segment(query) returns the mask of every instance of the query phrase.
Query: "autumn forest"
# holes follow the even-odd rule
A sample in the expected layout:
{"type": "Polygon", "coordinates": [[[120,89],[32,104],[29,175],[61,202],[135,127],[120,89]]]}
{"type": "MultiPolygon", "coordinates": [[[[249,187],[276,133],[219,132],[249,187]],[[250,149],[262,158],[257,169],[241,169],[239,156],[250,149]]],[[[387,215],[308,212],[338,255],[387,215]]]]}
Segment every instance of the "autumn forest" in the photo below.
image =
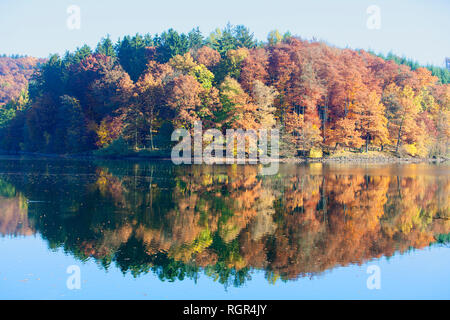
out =
{"type": "Polygon", "coordinates": [[[127,36],[113,43],[109,37],[102,38],[95,49],[85,45],[62,56],[52,55],[46,60],[23,57],[0,57],[0,149],[8,153],[27,152],[53,154],[141,155],[162,156],[172,145],[170,136],[174,128],[192,129],[194,122],[201,120],[204,128],[234,129],[279,129],[281,133],[281,156],[323,157],[344,150],[360,153],[371,151],[384,152],[399,156],[430,157],[447,157],[449,152],[450,80],[447,70],[434,67],[424,67],[387,56],[380,56],[363,50],[341,49],[316,40],[303,40],[288,33],[271,32],[265,42],[259,42],[245,26],[228,26],[204,37],[197,27],[185,35],[171,29],[161,34],[127,36]]]}

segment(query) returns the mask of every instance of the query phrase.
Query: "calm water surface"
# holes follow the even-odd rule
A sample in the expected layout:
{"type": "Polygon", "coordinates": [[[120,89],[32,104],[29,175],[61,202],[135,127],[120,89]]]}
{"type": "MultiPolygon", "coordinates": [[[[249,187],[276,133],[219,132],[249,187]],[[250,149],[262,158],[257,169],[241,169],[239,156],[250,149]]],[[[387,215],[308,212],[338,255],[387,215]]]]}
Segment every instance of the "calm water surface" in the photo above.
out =
{"type": "Polygon", "coordinates": [[[403,165],[347,165],[297,164],[281,165],[278,175],[261,177],[256,166],[175,166],[167,162],[20,160],[4,159],[0,161],[0,299],[28,298],[39,299],[108,299],[112,298],[157,299],[330,299],[450,298],[450,166],[417,164],[403,165]],[[70,265],[79,266],[81,273],[81,290],[69,290],[66,284],[69,274],[65,272],[70,265]],[[367,286],[368,268],[374,265],[379,268],[381,289],[371,290],[367,286]]]}

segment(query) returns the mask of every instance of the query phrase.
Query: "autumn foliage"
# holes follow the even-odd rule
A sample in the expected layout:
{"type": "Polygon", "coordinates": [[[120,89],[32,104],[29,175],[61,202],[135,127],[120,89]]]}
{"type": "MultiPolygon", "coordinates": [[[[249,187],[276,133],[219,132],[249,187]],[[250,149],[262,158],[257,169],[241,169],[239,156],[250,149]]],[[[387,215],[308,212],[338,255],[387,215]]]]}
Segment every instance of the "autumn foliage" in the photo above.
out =
{"type": "Polygon", "coordinates": [[[9,57],[0,57],[0,106],[5,104],[11,100],[17,98],[21,92],[23,90],[27,88],[28,81],[38,65],[44,63],[44,60],[31,57],[19,57],[15,58],[9,57]]]}
{"type": "Polygon", "coordinates": [[[197,277],[200,271],[224,284],[239,285],[246,281],[251,270],[257,269],[265,271],[268,281],[287,280],[305,276],[313,276],[336,267],[357,263],[366,263],[372,259],[406,252],[412,248],[419,249],[434,244],[441,236],[450,234],[450,205],[448,195],[450,184],[444,168],[426,165],[384,166],[369,167],[313,164],[301,166],[281,166],[279,176],[261,178],[255,166],[190,166],[182,168],[165,163],[131,162],[104,162],[96,166],[72,163],[35,163],[29,162],[5,163],[0,165],[4,172],[16,171],[36,173],[32,175],[4,175],[0,181],[0,235],[25,235],[38,233],[53,248],[60,247],[82,260],[93,258],[108,269],[112,262],[123,271],[138,275],[153,271],[161,278],[170,280],[197,277]],[[43,203],[27,205],[26,199],[41,199],[43,203]],[[50,174],[52,179],[40,178],[50,174]]]}
{"type": "Polygon", "coordinates": [[[34,74],[30,82],[29,99],[3,127],[2,136],[2,148],[7,150],[55,153],[78,153],[107,148],[118,140],[126,142],[128,148],[139,151],[143,149],[160,150],[167,148],[169,128],[192,128],[195,121],[202,120],[204,129],[215,128],[223,131],[229,128],[256,129],[280,129],[282,133],[282,155],[328,154],[342,148],[360,152],[372,150],[388,151],[404,155],[424,157],[449,155],[449,114],[450,84],[442,83],[426,68],[411,68],[362,50],[339,49],[320,42],[306,40],[271,32],[267,43],[257,43],[247,28],[227,26],[224,30],[217,30],[205,39],[197,28],[187,34],[179,34],[172,29],[160,35],[126,37],[113,45],[108,38],[102,40],[94,51],[85,46],[63,57],[54,55],[34,74]],[[75,122],[66,126],[79,128],[60,136],[58,129],[61,111],[75,122]],[[67,108],[67,99],[71,99],[73,108],[67,108]]]}

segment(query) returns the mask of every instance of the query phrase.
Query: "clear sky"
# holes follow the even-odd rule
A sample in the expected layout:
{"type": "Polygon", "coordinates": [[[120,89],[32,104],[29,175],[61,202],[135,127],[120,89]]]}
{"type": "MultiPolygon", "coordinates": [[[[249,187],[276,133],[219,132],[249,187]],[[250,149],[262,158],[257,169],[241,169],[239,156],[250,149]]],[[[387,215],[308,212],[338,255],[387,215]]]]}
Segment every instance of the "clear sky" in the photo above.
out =
{"type": "Polygon", "coordinates": [[[125,0],[0,0],[0,53],[13,54],[24,54],[46,58],[51,53],[62,53],[66,50],[73,50],[85,43],[94,46],[101,37],[109,33],[114,41],[119,37],[127,34],[144,33],[158,34],[171,27],[181,32],[187,32],[198,25],[205,36],[217,27],[223,27],[229,22],[234,25],[243,24],[250,28],[259,40],[265,40],[270,30],[277,29],[281,32],[289,31],[293,34],[308,39],[314,37],[340,47],[371,49],[377,52],[387,53],[392,50],[396,54],[414,59],[423,64],[431,63],[442,67],[446,56],[450,57],[450,0],[319,0],[315,1],[293,0],[231,0],[223,1],[201,0],[125,0]],[[77,30],[70,30],[66,23],[69,16],[66,9],[71,5],[77,5],[81,10],[81,28],[77,30]],[[374,4],[380,8],[380,29],[368,29],[367,22],[369,15],[366,8],[374,4]]]}

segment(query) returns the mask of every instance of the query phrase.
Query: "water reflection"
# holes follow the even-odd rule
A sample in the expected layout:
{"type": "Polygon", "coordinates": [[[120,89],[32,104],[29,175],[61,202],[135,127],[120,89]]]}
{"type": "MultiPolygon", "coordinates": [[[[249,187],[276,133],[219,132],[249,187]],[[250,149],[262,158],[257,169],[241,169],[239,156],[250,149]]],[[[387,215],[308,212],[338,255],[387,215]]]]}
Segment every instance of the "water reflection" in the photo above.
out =
{"type": "Polygon", "coordinates": [[[94,259],[105,269],[117,267],[136,276],[150,272],[156,273],[161,280],[196,279],[201,272],[225,285],[239,286],[249,279],[252,269],[265,270],[267,281],[287,280],[318,274],[338,266],[365,262],[371,259],[426,246],[441,241],[448,241],[450,230],[449,190],[450,175],[448,166],[417,165],[368,166],[282,165],[278,176],[260,177],[256,166],[174,166],[169,163],[46,161],[0,161],[0,234],[4,236],[39,234],[48,242],[50,248],[61,248],[81,260],[94,259]]]}

